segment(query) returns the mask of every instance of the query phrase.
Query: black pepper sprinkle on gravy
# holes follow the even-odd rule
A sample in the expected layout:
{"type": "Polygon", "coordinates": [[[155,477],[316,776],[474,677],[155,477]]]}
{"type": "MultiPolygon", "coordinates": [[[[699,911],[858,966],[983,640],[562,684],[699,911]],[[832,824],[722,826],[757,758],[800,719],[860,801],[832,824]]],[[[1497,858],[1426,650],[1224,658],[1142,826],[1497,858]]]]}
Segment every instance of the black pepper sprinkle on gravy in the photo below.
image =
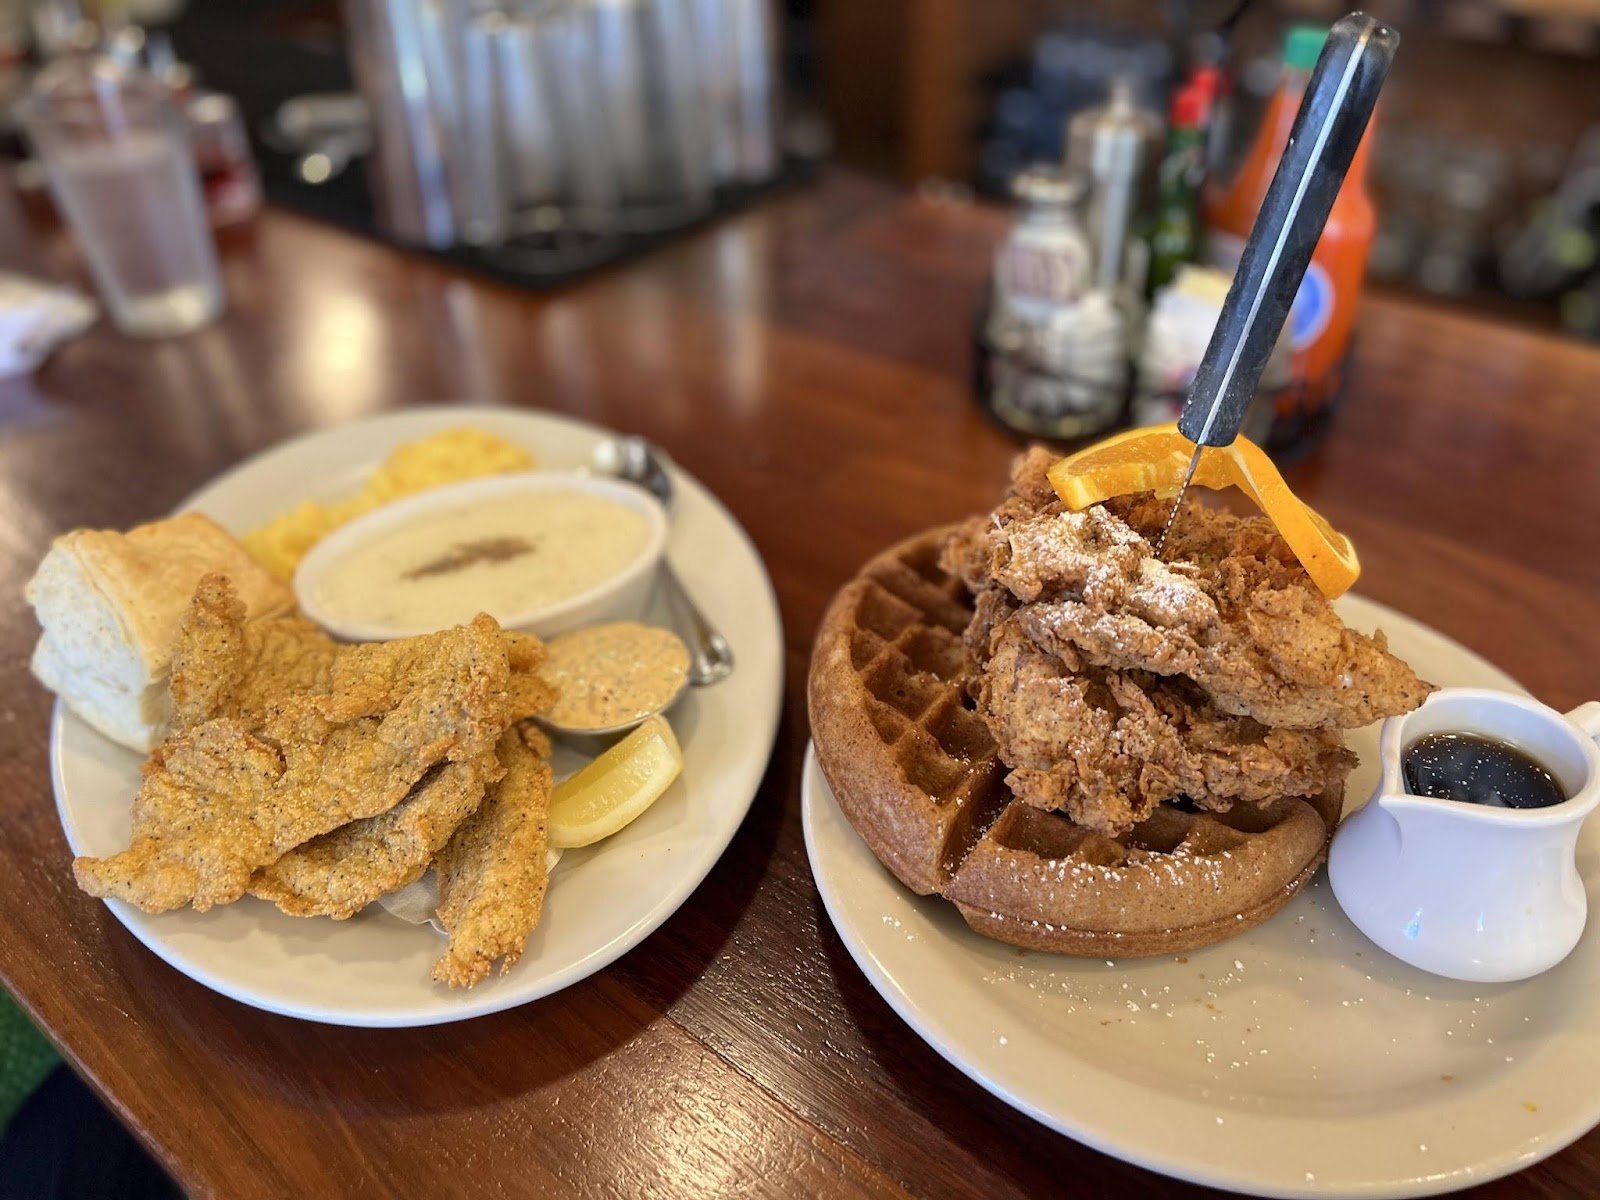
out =
{"type": "Polygon", "coordinates": [[[494,563],[505,562],[532,552],[536,548],[524,538],[512,536],[490,538],[458,544],[439,557],[404,573],[403,579],[417,579],[452,573],[481,562],[494,563]]]}
{"type": "Polygon", "coordinates": [[[465,621],[481,610],[505,621],[544,609],[616,580],[649,549],[653,525],[643,510],[596,492],[552,485],[418,512],[411,520],[387,526],[355,544],[329,566],[314,585],[320,604],[327,613],[402,631],[434,630],[465,621]]]}
{"type": "Polygon", "coordinates": [[[1441,733],[1429,735],[1408,746],[1401,757],[1406,789],[1411,794],[1491,806],[1530,809],[1547,807],[1564,802],[1568,798],[1560,786],[1542,765],[1513,747],[1491,739],[1469,734],[1441,733]]]}

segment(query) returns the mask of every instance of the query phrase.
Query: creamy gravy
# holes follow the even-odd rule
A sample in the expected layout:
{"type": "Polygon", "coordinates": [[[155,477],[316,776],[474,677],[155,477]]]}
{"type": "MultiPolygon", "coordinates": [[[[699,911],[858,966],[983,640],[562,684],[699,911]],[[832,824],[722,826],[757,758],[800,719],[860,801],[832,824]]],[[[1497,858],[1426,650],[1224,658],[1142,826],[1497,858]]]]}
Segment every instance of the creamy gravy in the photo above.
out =
{"type": "Polygon", "coordinates": [[[582,491],[554,489],[517,492],[430,512],[374,535],[333,564],[315,584],[319,602],[331,615],[398,627],[433,630],[465,622],[481,611],[507,621],[580,594],[618,575],[641,556],[650,537],[646,517],[621,502],[582,491]]]}
{"type": "Polygon", "coordinates": [[[683,642],[668,630],[626,621],[596,625],[557,637],[548,644],[548,658],[539,673],[559,691],[557,703],[542,716],[554,724],[569,729],[606,729],[657,711],[678,693],[687,678],[690,657],[683,642]]]}

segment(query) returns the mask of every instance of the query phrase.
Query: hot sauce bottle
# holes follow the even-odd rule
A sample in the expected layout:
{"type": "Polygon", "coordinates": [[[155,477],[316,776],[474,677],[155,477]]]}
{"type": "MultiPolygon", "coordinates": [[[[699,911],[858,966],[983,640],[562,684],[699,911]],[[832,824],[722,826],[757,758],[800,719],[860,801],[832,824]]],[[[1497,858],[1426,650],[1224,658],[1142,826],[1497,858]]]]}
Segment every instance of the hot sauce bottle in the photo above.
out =
{"type": "MultiPolygon", "coordinates": [[[[1365,182],[1372,127],[1369,123],[1303,279],[1288,320],[1287,330],[1296,385],[1280,394],[1267,448],[1287,453],[1308,447],[1322,435],[1341,398],[1355,311],[1364,278],[1368,252],[1375,230],[1375,210],[1365,182]]],[[[1308,79],[1326,38],[1326,28],[1304,25],[1292,28],[1285,41],[1282,78],[1243,163],[1231,179],[1207,186],[1203,207],[1208,230],[1204,258],[1208,264],[1233,271],[1286,144],[1308,79]]]]}

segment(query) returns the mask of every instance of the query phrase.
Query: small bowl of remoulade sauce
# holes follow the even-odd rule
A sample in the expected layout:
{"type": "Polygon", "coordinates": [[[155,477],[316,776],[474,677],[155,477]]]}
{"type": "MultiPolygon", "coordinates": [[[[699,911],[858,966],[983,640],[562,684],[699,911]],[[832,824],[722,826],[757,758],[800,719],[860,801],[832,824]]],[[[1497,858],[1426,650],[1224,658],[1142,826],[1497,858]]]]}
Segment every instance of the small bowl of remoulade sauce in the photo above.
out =
{"type": "Polygon", "coordinates": [[[666,713],[683,697],[690,685],[690,653],[681,639],[672,631],[633,620],[599,623],[551,639],[540,675],[558,692],[555,704],[536,718],[544,728],[596,753],[652,716],[666,713]]]}
{"type": "Polygon", "coordinates": [[[1483,689],[1444,688],[1411,713],[1385,721],[1381,736],[1382,778],[1370,802],[1341,825],[1329,853],[1329,874],[1335,896],[1354,924],[1386,951],[1415,966],[1446,977],[1477,982],[1502,982],[1531,977],[1559,963],[1576,945],[1586,923],[1586,895],[1576,868],[1576,845],[1582,824],[1600,802],[1600,703],[1591,702],[1565,715],[1525,696],[1483,689]]]}

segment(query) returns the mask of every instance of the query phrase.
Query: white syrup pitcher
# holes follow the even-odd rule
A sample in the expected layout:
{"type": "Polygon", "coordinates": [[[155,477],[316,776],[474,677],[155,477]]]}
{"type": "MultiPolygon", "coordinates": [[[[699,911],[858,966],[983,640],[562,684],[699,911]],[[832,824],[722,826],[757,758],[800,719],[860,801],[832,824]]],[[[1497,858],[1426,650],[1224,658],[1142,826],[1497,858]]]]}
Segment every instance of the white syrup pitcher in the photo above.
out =
{"type": "Polygon", "coordinates": [[[1381,735],[1382,778],[1372,801],[1342,824],[1330,850],[1329,873],[1335,896],[1354,924],[1383,949],[1410,964],[1442,976],[1473,982],[1503,982],[1531,977],[1559,963],[1576,946],[1586,922],[1586,893],[1576,868],[1576,844],[1582,824],[1600,802],[1600,702],[1590,702],[1565,715],[1529,698],[1491,690],[1445,687],[1411,713],[1385,721],[1381,735]],[[1470,734],[1509,745],[1544,766],[1568,799],[1542,808],[1507,808],[1407,794],[1402,767],[1402,753],[1428,734],[1470,734]]]}

